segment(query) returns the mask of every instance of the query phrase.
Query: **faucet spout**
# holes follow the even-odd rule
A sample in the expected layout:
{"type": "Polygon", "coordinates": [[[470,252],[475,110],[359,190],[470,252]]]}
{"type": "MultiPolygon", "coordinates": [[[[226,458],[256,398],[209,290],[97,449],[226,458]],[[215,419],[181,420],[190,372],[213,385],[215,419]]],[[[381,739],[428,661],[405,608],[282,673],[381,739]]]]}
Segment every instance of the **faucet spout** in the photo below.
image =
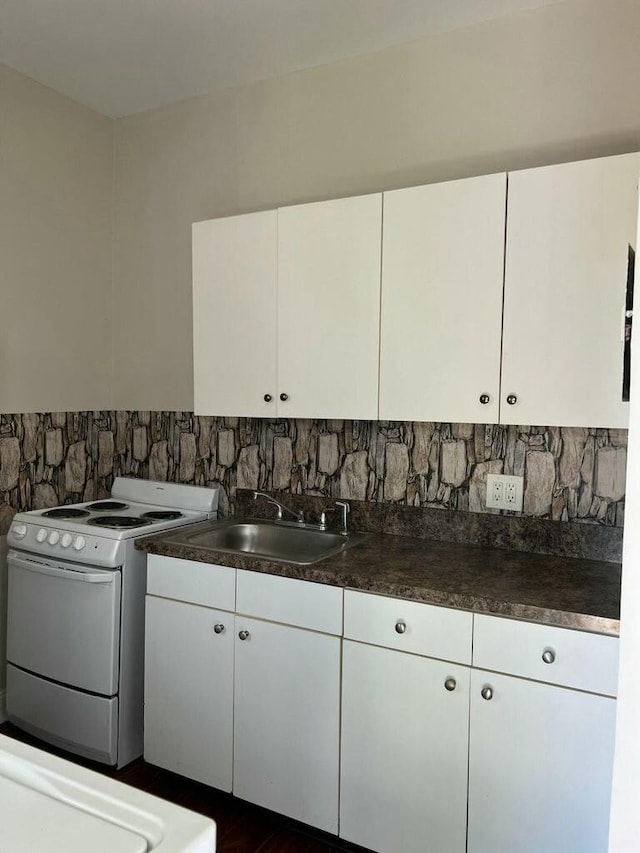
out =
{"type": "Polygon", "coordinates": [[[341,524],[341,531],[340,531],[342,535],[348,535],[348,514],[350,511],[350,506],[348,502],[340,500],[336,500],[335,505],[340,514],[341,524]]]}
{"type": "Polygon", "coordinates": [[[290,509],[268,494],[260,491],[253,491],[253,497],[255,501],[260,497],[262,497],[277,508],[276,520],[282,520],[284,511],[293,517],[300,523],[304,523],[304,513],[302,510],[296,511],[290,509]]]}

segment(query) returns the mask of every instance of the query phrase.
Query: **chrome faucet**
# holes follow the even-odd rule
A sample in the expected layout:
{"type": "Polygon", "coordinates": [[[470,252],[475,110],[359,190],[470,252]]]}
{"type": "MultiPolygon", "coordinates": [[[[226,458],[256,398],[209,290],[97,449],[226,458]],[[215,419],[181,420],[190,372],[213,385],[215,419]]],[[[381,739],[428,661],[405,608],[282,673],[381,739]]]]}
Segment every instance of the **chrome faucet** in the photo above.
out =
{"type": "Polygon", "coordinates": [[[350,510],[350,506],[346,501],[337,500],[334,507],[328,509],[322,512],[320,518],[320,529],[326,529],[327,525],[327,515],[334,512],[340,515],[341,528],[339,532],[344,536],[348,535],[348,524],[347,517],[350,510]]]}
{"type": "Polygon", "coordinates": [[[288,513],[296,519],[298,523],[304,523],[304,514],[303,510],[293,511],[269,495],[265,493],[257,491],[253,491],[253,497],[255,501],[260,497],[262,497],[272,504],[277,507],[277,513],[276,520],[280,521],[283,517],[283,512],[288,513]]]}

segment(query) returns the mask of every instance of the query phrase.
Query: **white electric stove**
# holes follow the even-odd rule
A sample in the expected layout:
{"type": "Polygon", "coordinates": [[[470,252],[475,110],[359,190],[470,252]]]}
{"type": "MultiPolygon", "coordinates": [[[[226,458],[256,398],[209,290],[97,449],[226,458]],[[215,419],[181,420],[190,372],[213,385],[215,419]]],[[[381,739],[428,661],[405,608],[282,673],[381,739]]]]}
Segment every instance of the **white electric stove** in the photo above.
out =
{"type": "Polygon", "coordinates": [[[146,555],[134,547],[136,538],[217,517],[218,489],[116,477],[109,499],[16,514],[8,533],[9,567],[7,653],[7,715],[13,723],[50,743],[92,759],[121,767],[143,753],[144,598],[146,585],[146,555]]]}

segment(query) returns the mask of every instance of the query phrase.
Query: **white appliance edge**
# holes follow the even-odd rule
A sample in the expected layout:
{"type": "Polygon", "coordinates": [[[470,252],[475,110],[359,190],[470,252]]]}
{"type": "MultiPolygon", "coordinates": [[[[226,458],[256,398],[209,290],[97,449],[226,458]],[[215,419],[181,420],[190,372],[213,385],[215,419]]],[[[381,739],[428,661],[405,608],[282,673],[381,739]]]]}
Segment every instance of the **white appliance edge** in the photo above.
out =
{"type": "MultiPolygon", "coordinates": [[[[210,819],[57,757],[4,736],[0,736],[0,780],[13,783],[15,792],[34,793],[33,801],[37,804],[44,794],[43,804],[52,799],[64,807],[67,820],[73,824],[76,814],[84,826],[93,819],[97,828],[105,823],[146,840],[146,849],[160,853],[214,853],[216,846],[216,827],[210,819]]],[[[36,808],[24,828],[13,826],[20,834],[38,832],[42,817],[36,808]]],[[[0,825],[10,826],[12,803],[10,798],[0,800],[0,825]]],[[[92,840],[81,836],[72,851],[67,848],[59,853],[71,853],[87,849],[86,842],[92,840]]]]}

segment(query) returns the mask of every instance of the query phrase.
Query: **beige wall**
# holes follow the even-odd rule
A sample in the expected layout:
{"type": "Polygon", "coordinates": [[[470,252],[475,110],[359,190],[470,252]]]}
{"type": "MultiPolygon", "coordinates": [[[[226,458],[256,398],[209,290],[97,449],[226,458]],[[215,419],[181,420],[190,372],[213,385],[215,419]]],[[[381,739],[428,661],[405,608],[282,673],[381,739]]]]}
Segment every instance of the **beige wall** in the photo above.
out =
{"type": "Polygon", "coordinates": [[[111,325],[113,162],[113,122],[0,64],[0,412],[18,412],[107,408],[111,405],[112,354],[111,325]]]}
{"type": "MultiPolygon", "coordinates": [[[[640,27],[640,4],[635,0],[567,0],[565,2],[348,61],[196,99],[121,120],[115,124],[115,250],[112,258],[113,122],[0,65],[0,294],[0,411],[66,410],[99,408],[190,409],[192,405],[190,266],[190,224],[197,220],[237,212],[568,159],[634,150],[640,147],[639,64],[636,34],[640,27]],[[112,259],[115,264],[114,300],[112,304],[112,259]]],[[[224,369],[230,355],[223,353],[214,369],[224,369]]]]}
{"type": "MultiPolygon", "coordinates": [[[[635,0],[570,0],[554,5],[348,61],[185,102],[116,122],[116,223],[115,277],[116,307],[114,404],[117,408],[190,409],[192,405],[190,270],[190,224],[197,220],[306,200],[320,199],[500,170],[640,149],[640,55],[636,38],[640,28],[640,4],[635,0]]],[[[214,369],[225,369],[232,359],[223,353],[214,369]]]]}

